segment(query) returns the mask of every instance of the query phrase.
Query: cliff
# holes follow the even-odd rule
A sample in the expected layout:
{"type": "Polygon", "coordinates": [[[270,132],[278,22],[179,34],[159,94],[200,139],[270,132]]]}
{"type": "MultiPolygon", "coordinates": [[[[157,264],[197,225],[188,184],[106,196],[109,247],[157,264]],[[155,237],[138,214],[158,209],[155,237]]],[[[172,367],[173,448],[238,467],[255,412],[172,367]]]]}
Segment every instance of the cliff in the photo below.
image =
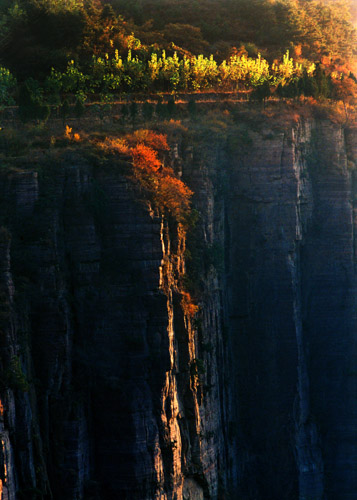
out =
{"type": "Polygon", "coordinates": [[[1,345],[0,430],[2,438],[1,469],[2,499],[60,499],[201,500],[205,499],[284,500],[353,500],[357,489],[356,282],[355,206],[357,143],[355,131],[325,120],[301,119],[292,125],[267,120],[261,127],[243,120],[225,125],[213,123],[195,142],[184,134],[174,136],[170,155],[167,159],[195,193],[193,202],[201,217],[186,239],[178,223],[150,210],[128,178],[130,166],[126,158],[103,161],[78,147],[59,154],[39,154],[6,162],[0,173],[0,241],[1,345]],[[196,316],[185,306],[181,280],[194,291],[199,310],[196,316]]]}
{"type": "Polygon", "coordinates": [[[354,192],[355,173],[348,170],[346,161],[355,162],[356,133],[326,122],[310,122],[288,131],[277,131],[274,138],[258,135],[253,136],[254,151],[239,160],[231,171],[231,191],[228,203],[227,231],[230,235],[228,284],[231,337],[234,344],[235,378],[238,391],[238,426],[243,444],[239,465],[244,464],[243,498],[289,498],[310,499],[353,499],[356,489],[356,429],[355,408],[356,380],[354,372],[356,341],[355,207],[354,192]],[[263,490],[268,484],[270,489],[264,495],[263,490]]]}

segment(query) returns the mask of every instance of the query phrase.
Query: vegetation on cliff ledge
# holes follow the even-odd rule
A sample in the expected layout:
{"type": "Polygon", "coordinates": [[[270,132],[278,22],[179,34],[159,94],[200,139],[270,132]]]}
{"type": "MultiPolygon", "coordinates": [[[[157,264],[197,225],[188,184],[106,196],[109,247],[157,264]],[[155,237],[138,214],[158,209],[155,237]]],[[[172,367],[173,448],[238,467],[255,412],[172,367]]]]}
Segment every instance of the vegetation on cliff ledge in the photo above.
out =
{"type": "Polygon", "coordinates": [[[163,215],[165,214],[173,216],[180,224],[184,223],[190,209],[190,199],[193,193],[184,182],[179,179],[171,167],[165,165],[161,157],[164,152],[169,150],[166,136],[150,130],[141,129],[126,135],[122,138],[112,137],[107,137],[100,145],[106,152],[117,153],[121,155],[129,155],[131,158],[133,170],[132,178],[146,195],[149,202],[163,215]]]}

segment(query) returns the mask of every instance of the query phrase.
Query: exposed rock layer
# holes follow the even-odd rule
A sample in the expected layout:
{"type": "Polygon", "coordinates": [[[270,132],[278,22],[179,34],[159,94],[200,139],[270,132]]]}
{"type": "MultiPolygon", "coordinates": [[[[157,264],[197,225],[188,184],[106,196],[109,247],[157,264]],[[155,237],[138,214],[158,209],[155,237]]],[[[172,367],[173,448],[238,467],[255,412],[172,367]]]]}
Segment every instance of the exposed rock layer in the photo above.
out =
{"type": "Polygon", "coordinates": [[[17,165],[17,169],[2,171],[0,182],[2,231],[0,236],[1,348],[2,370],[0,430],[2,436],[1,475],[4,499],[22,498],[168,500],[224,499],[265,500],[352,500],[357,490],[356,263],[356,134],[331,123],[310,121],[291,127],[249,133],[250,148],[238,143],[237,150],[218,148],[210,162],[196,161],[188,148],[174,148],[173,161],[195,192],[195,205],[202,215],[196,232],[207,252],[200,285],[200,313],[195,321],[182,308],[178,280],[185,267],[185,242],[178,226],[151,213],[128,183],[125,163],[100,167],[71,154],[58,165],[17,165]]]}

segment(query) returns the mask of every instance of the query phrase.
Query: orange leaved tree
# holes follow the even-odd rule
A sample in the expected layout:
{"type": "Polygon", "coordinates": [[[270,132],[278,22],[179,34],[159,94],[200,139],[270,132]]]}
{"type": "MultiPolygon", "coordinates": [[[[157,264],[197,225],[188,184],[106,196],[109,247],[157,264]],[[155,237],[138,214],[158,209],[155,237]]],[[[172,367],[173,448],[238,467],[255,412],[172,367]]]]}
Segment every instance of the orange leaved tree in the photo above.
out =
{"type": "Polygon", "coordinates": [[[182,224],[185,220],[190,210],[190,201],[193,193],[186,184],[177,177],[173,169],[164,165],[160,158],[169,148],[166,136],[150,130],[143,129],[127,135],[123,138],[108,138],[100,145],[107,151],[114,152],[131,156],[133,169],[133,177],[138,184],[146,193],[149,200],[158,211],[162,214],[169,214],[175,217],[178,222],[182,224]]]}

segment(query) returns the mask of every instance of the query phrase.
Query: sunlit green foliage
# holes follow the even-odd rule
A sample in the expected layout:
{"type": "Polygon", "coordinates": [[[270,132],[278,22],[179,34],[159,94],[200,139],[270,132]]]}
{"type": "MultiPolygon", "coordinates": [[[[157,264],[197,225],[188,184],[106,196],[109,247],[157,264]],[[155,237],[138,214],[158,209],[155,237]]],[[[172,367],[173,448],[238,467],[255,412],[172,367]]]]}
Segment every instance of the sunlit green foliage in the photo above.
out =
{"type": "Polygon", "coordinates": [[[103,57],[93,57],[92,62],[87,68],[87,74],[83,73],[75,64],[73,60],[68,63],[66,71],[62,72],[52,69],[44,87],[50,92],[62,92],[66,93],[91,92],[154,91],[198,91],[210,89],[237,90],[249,90],[265,85],[275,86],[279,85],[284,86],[302,77],[305,71],[308,78],[312,77],[316,68],[314,64],[310,63],[303,64],[294,62],[288,52],[284,55],[281,62],[271,64],[259,54],[256,58],[245,55],[233,55],[219,65],[212,56],[208,57],[201,55],[189,57],[184,55],[181,59],[175,51],[172,56],[168,56],[165,51],[152,53],[149,59],[145,55],[141,58],[138,54],[134,55],[130,49],[126,58],[122,58],[116,50],[113,59],[107,54],[103,57]]]}

